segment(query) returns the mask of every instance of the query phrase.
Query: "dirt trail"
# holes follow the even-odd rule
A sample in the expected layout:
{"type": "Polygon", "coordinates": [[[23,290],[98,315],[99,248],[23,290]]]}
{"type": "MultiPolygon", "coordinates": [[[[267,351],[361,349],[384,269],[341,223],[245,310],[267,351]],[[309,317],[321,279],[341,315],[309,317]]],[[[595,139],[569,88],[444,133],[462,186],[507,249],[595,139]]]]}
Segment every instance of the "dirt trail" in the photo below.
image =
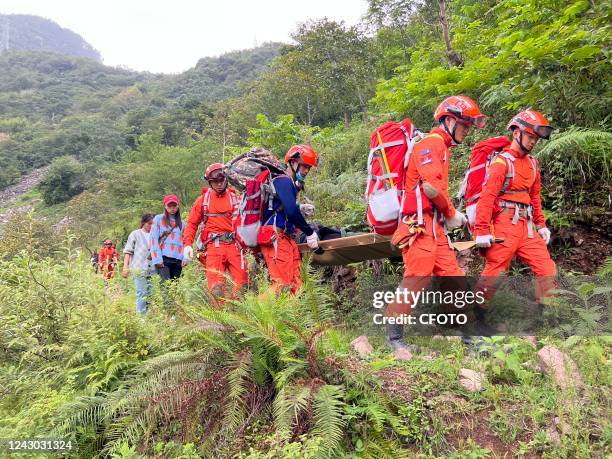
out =
{"type": "Polygon", "coordinates": [[[8,221],[15,215],[19,213],[26,212],[32,208],[32,206],[28,205],[17,207],[10,207],[12,203],[22,195],[32,190],[40,182],[47,172],[48,167],[42,167],[44,168],[37,169],[22,177],[22,178],[19,182],[0,191],[0,209],[4,209],[0,211],[0,226],[4,224],[8,221]]]}

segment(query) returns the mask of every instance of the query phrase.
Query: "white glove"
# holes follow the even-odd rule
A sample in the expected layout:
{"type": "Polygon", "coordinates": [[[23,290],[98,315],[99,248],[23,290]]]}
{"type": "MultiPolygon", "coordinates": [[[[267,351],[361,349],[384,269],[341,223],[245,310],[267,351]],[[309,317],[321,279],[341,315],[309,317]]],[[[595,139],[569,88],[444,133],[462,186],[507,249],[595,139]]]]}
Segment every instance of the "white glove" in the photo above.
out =
{"type": "Polygon", "coordinates": [[[546,244],[549,244],[551,235],[551,233],[549,229],[545,227],[538,229],[538,233],[542,238],[546,244]]]}
{"type": "Polygon", "coordinates": [[[183,261],[188,262],[189,262],[192,260],[193,256],[193,250],[192,246],[186,246],[185,248],[184,246],[183,257],[183,261]]]}
{"type": "Polygon", "coordinates": [[[318,235],[314,230],[311,235],[306,237],[307,244],[309,248],[314,250],[318,248],[319,246],[319,239],[318,235]]]}
{"type": "Polygon", "coordinates": [[[450,218],[446,220],[447,227],[448,229],[452,229],[460,227],[466,224],[467,220],[466,216],[462,213],[456,210],[455,209],[455,214],[450,218]]]}
{"type": "Polygon", "coordinates": [[[482,235],[476,237],[476,247],[481,248],[486,248],[491,247],[491,245],[494,241],[494,237],[491,235],[482,235]]]}
{"type": "Polygon", "coordinates": [[[302,203],[304,204],[300,204],[300,210],[303,215],[309,217],[313,215],[314,215],[315,210],[315,206],[312,204],[306,203],[302,203]]]}

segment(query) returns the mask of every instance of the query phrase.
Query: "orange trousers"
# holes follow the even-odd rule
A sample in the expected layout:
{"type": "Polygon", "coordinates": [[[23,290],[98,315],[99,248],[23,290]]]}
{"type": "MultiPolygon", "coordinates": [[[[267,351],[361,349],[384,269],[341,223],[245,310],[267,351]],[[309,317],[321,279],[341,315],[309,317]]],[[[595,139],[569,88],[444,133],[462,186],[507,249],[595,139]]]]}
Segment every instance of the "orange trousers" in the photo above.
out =
{"type": "Polygon", "coordinates": [[[113,278],[115,273],[114,270],[114,264],[104,262],[99,264],[99,268],[101,275],[102,273],[103,278],[109,280],[113,278]]]}
{"type": "Polygon", "coordinates": [[[512,213],[502,212],[495,216],[493,225],[495,238],[504,238],[503,242],[496,243],[486,250],[485,257],[486,263],[479,282],[480,287],[487,287],[487,292],[485,296],[489,299],[494,295],[496,278],[508,269],[512,260],[515,255],[531,268],[536,277],[536,300],[539,301],[546,296],[548,291],[556,287],[556,266],[551,257],[545,242],[533,227],[533,238],[528,238],[529,221],[522,216],[516,224],[512,224],[512,213]]]}
{"type": "Polygon", "coordinates": [[[240,248],[236,242],[219,242],[217,246],[215,241],[207,243],[206,258],[206,264],[205,268],[208,291],[215,297],[223,297],[225,294],[226,280],[225,274],[228,270],[229,272],[233,286],[232,297],[237,298],[240,291],[248,282],[247,260],[242,256],[240,248]]]}
{"type": "Polygon", "coordinates": [[[277,234],[277,245],[276,250],[273,245],[261,245],[261,251],[267,266],[272,284],[272,288],[277,292],[283,289],[288,289],[295,294],[301,285],[301,256],[297,244],[287,233],[279,231],[277,234]]]}
{"type": "MultiPolygon", "coordinates": [[[[463,277],[465,274],[458,265],[454,251],[449,245],[448,239],[445,233],[443,224],[438,220],[434,226],[434,219],[432,214],[423,214],[425,232],[419,235],[409,247],[402,248],[402,255],[404,266],[403,278],[399,288],[414,291],[418,291],[427,287],[431,280],[431,276],[452,276],[463,277]]],[[[401,314],[410,314],[410,304],[404,303],[390,303],[386,310],[386,316],[397,316],[401,314]]]]}
{"type": "Polygon", "coordinates": [[[425,232],[417,237],[411,246],[406,247],[402,250],[402,254],[404,265],[404,277],[427,276],[464,276],[464,272],[459,268],[455,254],[448,242],[448,238],[444,233],[444,228],[442,223],[437,221],[434,229],[433,224],[433,216],[429,214],[424,214],[423,218],[425,226],[425,232]]]}

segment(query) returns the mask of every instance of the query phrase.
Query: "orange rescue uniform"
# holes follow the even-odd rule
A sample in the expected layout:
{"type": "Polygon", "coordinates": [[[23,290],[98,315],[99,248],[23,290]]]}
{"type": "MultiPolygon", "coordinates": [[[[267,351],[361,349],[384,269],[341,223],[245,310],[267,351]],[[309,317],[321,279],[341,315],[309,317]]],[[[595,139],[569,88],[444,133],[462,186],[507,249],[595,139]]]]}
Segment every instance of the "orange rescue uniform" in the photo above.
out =
{"type": "Polygon", "coordinates": [[[233,236],[233,217],[237,204],[237,197],[234,189],[228,188],[220,195],[211,188],[203,187],[201,196],[194,203],[190,211],[185,230],[184,239],[185,246],[191,246],[195,239],[200,223],[204,222],[204,227],[201,234],[201,239],[206,251],[206,266],[205,270],[208,290],[215,296],[219,297],[225,295],[225,272],[229,271],[233,284],[233,297],[237,297],[238,293],[248,283],[248,273],[244,256],[242,249],[233,236]],[[206,216],[204,212],[204,204],[208,194],[208,201],[206,216]],[[218,238],[214,235],[227,235],[218,238]]]}
{"type": "Polygon", "coordinates": [[[112,247],[102,247],[99,252],[98,259],[99,267],[101,273],[105,279],[109,279],[113,277],[114,273],[114,265],[116,265],[118,258],[116,250],[112,247]]]}
{"type": "MultiPolygon", "coordinates": [[[[415,276],[464,276],[463,272],[459,267],[454,254],[444,230],[444,225],[442,217],[451,218],[456,212],[448,194],[448,176],[449,170],[451,137],[442,129],[435,127],[420,141],[415,145],[409,161],[406,173],[404,188],[408,194],[413,194],[416,187],[424,183],[428,183],[437,189],[439,194],[435,199],[436,206],[424,204],[423,219],[425,232],[417,237],[412,245],[404,248],[402,252],[405,266],[404,277],[415,276]]],[[[421,192],[421,199],[427,203],[428,198],[421,192]]]]}
{"type": "Polygon", "coordinates": [[[537,278],[536,299],[542,298],[548,290],[555,287],[556,266],[551,258],[545,243],[536,231],[546,226],[545,218],[542,209],[540,193],[541,189],[541,175],[536,160],[529,155],[521,155],[512,149],[508,148],[503,151],[507,157],[496,157],[489,167],[487,180],[483,187],[476,209],[476,215],[474,231],[475,236],[492,235],[497,238],[503,238],[504,242],[496,243],[486,250],[486,264],[482,276],[494,278],[508,269],[514,255],[516,255],[531,268],[537,278]],[[511,162],[514,169],[514,176],[509,182],[504,192],[503,188],[511,162]]]}
{"type": "MultiPolygon", "coordinates": [[[[460,268],[445,232],[443,218],[454,217],[455,209],[448,194],[448,184],[451,138],[443,129],[435,127],[420,141],[416,143],[410,157],[405,177],[404,188],[409,200],[415,201],[415,191],[418,185],[423,208],[422,221],[424,232],[416,237],[412,245],[402,248],[402,254],[404,265],[404,277],[399,288],[406,288],[413,291],[417,291],[427,286],[431,276],[465,276],[460,268]],[[438,193],[434,206],[422,191],[422,183],[428,183],[437,189],[438,193]]],[[[386,315],[410,314],[409,307],[406,303],[391,303],[387,309],[386,315]]],[[[416,213],[414,205],[409,204],[408,209],[402,209],[404,214],[416,213]]]]}
{"type": "Polygon", "coordinates": [[[266,262],[273,289],[278,292],[284,288],[288,288],[292,293],[296,293],[299,289],[301,285],[301,256],[297,244],[290,234],[281,230],[277,230],[277,234],[276,249],[273,244],[267,245],[260,245],[261,252],[266,262]]]}

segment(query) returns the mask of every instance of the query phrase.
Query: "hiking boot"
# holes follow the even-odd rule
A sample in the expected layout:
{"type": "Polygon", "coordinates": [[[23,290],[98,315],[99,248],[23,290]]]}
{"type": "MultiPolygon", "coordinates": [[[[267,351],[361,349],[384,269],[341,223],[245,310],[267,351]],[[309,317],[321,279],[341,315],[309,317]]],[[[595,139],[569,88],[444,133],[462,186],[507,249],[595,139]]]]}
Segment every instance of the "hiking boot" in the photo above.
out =
{"type": "Polygon", "coordinates": [[[400,349],[404,349],[409,351],[413,354],[416,354],[420,352],[420,348],[418,346],[409,344],[406,343],[403,338],[403,325],[399,324],[387,324],[386,326],[385,341],[387,345],[391,347],[394,351],[400,349]]]}
{"type": "Polygon", "coordinates": [[[490,337],[498,334],[497,330],[489,325],[486,320],[487,310],[476,307],[474,310],[475,321],[474,322],[471,331],[475,333],[478,337],[482,338],[483,336],[490,337]]]}

